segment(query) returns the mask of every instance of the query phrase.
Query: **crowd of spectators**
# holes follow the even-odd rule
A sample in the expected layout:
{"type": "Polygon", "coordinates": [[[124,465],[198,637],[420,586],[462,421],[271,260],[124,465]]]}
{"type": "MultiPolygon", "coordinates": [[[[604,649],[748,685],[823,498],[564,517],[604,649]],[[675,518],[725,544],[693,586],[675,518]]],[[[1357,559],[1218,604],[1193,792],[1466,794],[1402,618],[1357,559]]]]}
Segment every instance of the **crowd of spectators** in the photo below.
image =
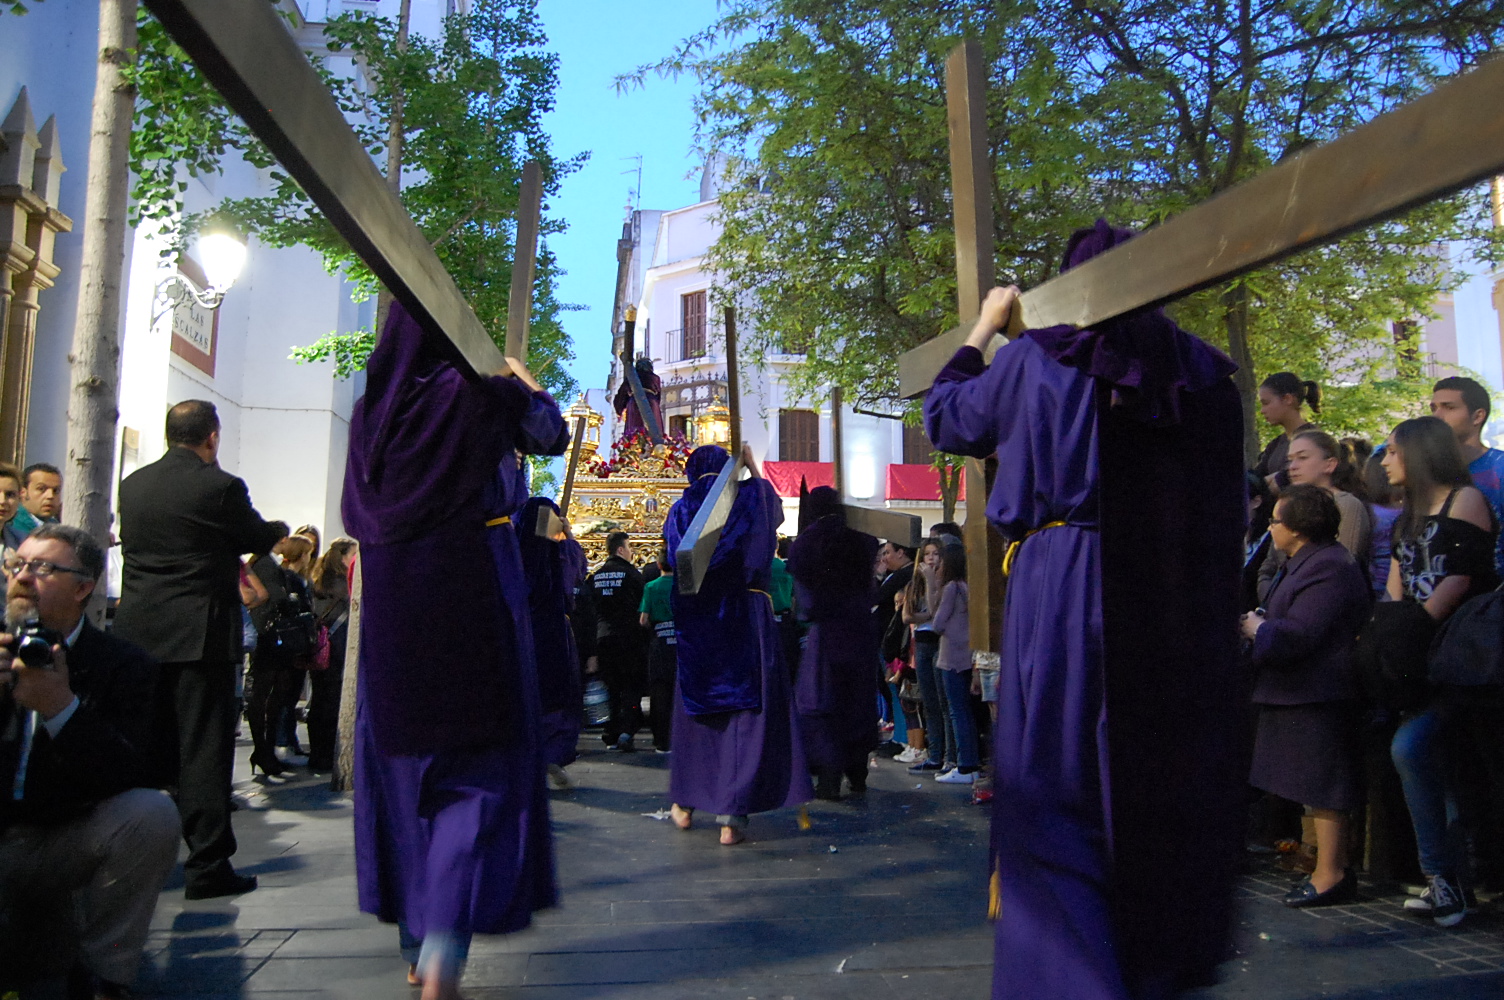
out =
{"type": "Polygon", "coordinates": [[[1504,513],[1504,452],[1484,446],[1481,436],[1492,410],[1488,390],[1470,378],[1448,377],[1434,384],[1429,415],[1401,421],[1376,449],[1356,438],[1339,441],[1307,421],[1304,407],[1319,415],[1320,388],[1287,372],[1266,378],[1259,391],[1264,418],[1280,428],[1249,475],[1250,527],[1244,578],[1247,610],[1242,622],[1252,685],[1254,743],[1249,785],[1262,796],[1252,814],[1250,848],[1287,850],[1286,867],[1310,873],[1284,899],[1292,908],[1350,902],[1356,894],[1355,867],[1416,886],[1404,907],[1451,928],[1476,907],[1479,889],[1504,890],[1504,664],[1499,655],[1502,601],[1496,592],[1504,562],[1499,526],[1504,513]]]}

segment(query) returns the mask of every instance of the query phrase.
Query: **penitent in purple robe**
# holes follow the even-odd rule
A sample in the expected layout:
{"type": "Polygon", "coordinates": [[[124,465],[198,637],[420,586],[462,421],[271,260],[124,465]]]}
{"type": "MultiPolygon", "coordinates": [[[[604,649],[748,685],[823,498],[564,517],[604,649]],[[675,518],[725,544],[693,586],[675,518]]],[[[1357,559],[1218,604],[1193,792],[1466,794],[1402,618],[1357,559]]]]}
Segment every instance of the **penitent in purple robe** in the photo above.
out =
{"type": "MultiPolygon", "coordinates": [[[[670,792],[672,800],[681,806],[728,816],[743,816],[809,801],[812,792],[789,688],[789,678],[768,594],[777,527],[783,519],[782,502],[765,479],[743,481],[698,595],[671,592],[678,648],[678,674],[675,688],[670,792]]],[[[664,531],[670,561],[706,497],[717,473],[730,458],[724,449],[710,444],[695,450],[685,466],[690,485],[669,513],[664,531]]]]}
{"type": "MultiPolygon", "coordinates": [[[[1021,541],[1004,600],[991,853],[1001,909],[995,932],[994,998],[1093,1000],[1162,997],[1208,982],[1229,951],[1234,881],[1243,825],[1244,683],[1238,655],[1238,578],[1245,521],[1241,410],[1230,360],[1153,310],[1082,331],[1066,327],[1031,330],[999,350],[989,368],[975,348],[963,347],[942,372],[925,403],[926,430],[937,449],[998,460],[987,516],[1009,541],[1021,541]]],[[[1067,268],[1132,236],[1101,223],[1072,237],[1067,268]]]]}
{"type": "Polygon", "coordinates": [[[533,497],[524,504],[517,520],[517,534],[528,595],[537,666],[541,708],[541,734],[545,763],[562,766],[574,762],[583,719],[583,683],[577,646],[570,620],[574,610],[574,592],[589,570],[582,546],[570,536],[560,541],[536,536],[536,523],[544,510],[559,514],[558,506],[547,498],[533,497]]]}
{"type": "Polygon", "coordinates": [[[795,682],[795,697],[808,765],[818,773],[865,772],[868,753],[877,746],[877,676],[880,654],[872,610],[877,595],[872,571],[879,544],[874,537],[845,526],[837,493],[826,486],[810,491],[800,511],[810,519],[791,545],[786,567],[794,578],[799,615],[809,626],[795,682]]]}
{"type": "Polygon", "coordinates": [[[389,922],[403,921],[414,935],[511,932],[529,925],[532,912],[557,901],[543,764],[537,736],[539,706],[525,587],[510,515],[521,506],[519,452],[560,453],[569,436],[554,400],[509,378],[464,376],[400,305],[394,304],[384,333],[368,364],[367,392],[353,414],[342,513],[347,530],[361,543],[363,614],[357,704],[355,818],[357,878],[361,909],[389,922]]]}

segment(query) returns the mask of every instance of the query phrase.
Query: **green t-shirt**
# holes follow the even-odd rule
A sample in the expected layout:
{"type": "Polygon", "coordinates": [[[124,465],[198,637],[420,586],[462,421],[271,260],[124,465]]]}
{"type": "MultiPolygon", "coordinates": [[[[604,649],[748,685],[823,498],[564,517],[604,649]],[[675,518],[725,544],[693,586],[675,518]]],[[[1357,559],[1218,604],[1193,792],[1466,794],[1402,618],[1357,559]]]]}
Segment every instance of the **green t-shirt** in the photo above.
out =
{"type": "Polygon", "coordinates": [[[646,584],[638,611],[648,614],[650,624],[673,621],[673,614],[670,597],[675,577],[671,574],[664,574],[646,584]]]}
{"type": "Polygon", "coordinates": [[[793,607],[794,582],[783,559],[775,557],[772,561],[770,591],[774,613],[780,615],[789,613],[793,607]]]}

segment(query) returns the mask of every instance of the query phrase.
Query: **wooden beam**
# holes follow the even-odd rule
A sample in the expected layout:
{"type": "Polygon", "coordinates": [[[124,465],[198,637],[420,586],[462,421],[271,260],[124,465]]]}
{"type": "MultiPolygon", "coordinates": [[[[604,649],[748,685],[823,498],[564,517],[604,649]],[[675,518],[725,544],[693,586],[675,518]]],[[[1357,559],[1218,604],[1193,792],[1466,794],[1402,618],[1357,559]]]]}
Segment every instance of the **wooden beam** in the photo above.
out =
{"type": "Polygon", "coordinates": [[[846,527],[910,548],[917,548],[922,540],[922,521],[920,517],[902,512],[845,504],[843,508],[846,527]]]}
{"type": "Polygon", "coordinates": [[[452,359],[480,376],[506,370],[502,354],[453,281],[338,109],[329,91],[295,41],[274,4],[250,0],[143,0],[146,6],[255,135],[262,140],[364,262],[420,325],[447,342],[452,359]]]}
{"type": "Polygon", "coordinates": [[[530,159],[525,165],[522,173],[506,335],[506,355],[525,361],[527,357],[533,290],[535,277],[542,194],[540,165],[530,159]]]}
{"type": "Polygon", "coordinates": [[[568,519],[576,475],[587,428],[587,417],[576,417],[568,467],[559,505],[564,517],[568,519]]]}
{"type": "Polygon", "coordinates": [[[699,592],[738,492],[740,475],[744,467],[738,454],[723,466],[695,517],[676,550],[676,584],[680,593],[692,595],[699,592]]]}
{"type": "MultiPolygon", "coordinates": [[[[1025,293],[1016,312],[1019,329],[1065,324],[1085,328],[1138,309],[1159,306],[1371,225],[1504,172],[1504,60],[1495,59],[1325,145],[1309,149],[1116,248],[1025,293]]],[[[907,399],[924,393],[966,334],[929,341],[900,358],[900,393],[907,399]]]]}
{"type": "Polygon", "coordinates": [[[741,410],[741,400],[737,354],[737,336],[735,310],[731,307],[725,307],[724,314],[725,347],[727,378],[727,406],[729,410],[731,453],[740,456],[742,449],[741,410]]]}
{"type": "Polygon", "coordinates": [[[842,416],[844,395],[843,390],[840,386],[835,386],[831,392],[831,439],[834,475],[834,488],[843,502],[846,496],[846,484],[844,464],[843,420],[842,416]]]}

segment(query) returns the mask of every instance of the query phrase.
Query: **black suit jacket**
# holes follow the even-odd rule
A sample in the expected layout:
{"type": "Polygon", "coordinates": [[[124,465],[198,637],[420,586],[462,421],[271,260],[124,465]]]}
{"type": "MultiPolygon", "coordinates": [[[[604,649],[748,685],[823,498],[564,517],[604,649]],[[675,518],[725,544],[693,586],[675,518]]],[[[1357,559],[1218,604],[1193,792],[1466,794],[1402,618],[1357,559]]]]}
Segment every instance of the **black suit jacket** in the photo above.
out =
{"type": "Polygon", "coordinates": [[[151,742],[156,664],[142,649],[86,623],[67,655],[70,685],[81,703],[54,739],[39,729],[34,740],[21,802],[12,801],[11,793],[19,760],[25,713],[16,706],[8,691],[0,695],[0,816],[0,830],[16,822],[51,824],[81,816],[98,802],[134,787],[149,787],[147,748],[151,742]]]}
{"type": "Polygon", "coordinates": [[[120,636],[139,645],[159,662],[234,661],[240,655],[241,619],[238,579],[240,555],[266,553],[277,540],[277,531],[267,524],[251,505],[245,482],[183,447],[171,447],[163,458],[134,472],[120,484],[119,531],[124,560],[122,592],[113,627],[120,636]]]}

